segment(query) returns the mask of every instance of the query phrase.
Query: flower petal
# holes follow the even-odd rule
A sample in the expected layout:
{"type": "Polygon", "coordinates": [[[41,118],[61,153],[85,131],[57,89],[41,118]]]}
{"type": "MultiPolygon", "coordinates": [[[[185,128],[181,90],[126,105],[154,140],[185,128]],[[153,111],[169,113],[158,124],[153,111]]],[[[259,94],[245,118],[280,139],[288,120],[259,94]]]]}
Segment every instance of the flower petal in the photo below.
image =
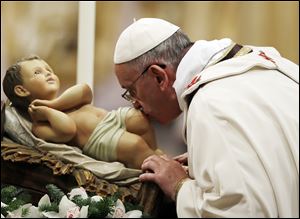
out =
{"type": "Polygon", "coordinates": [[[41,212],[39,211],[38,207],[32,206],[29,208],[29,211],[27,215],[25,216],[28,218],[41,218],[43,216],[41,212]]]}
{"type": "Polygon", "coordinates": [[[29,208],[33,205],[29,203],[27,204],[26,204],[22,206],[21,206],[17,209],[11,212],[8,211],[7,219],[8,218],[18,218],[22,217],[22,211],[27,208],[29,208]]]}
{"type": "Polygon", "coordinates": [[[42,212],[42,215],[47,218],[61,218],[60,214],[56,212],[52,211],[48,211],[50,212],[42,212]]]}
{"type": "Polygon", "coordinates": [[[59,213],[61,216],[62,217],[66,217],[67,215],[67,211],[70,209],[77,207],[77,205],[68,199],[66,195],[64,195],[61,200],[59,204],[59,213]]]}
{"type": "Polygon", "coordinates": [[[133,211],[129,211],[123,216],[126,218],[141,218],[142,216],[142,212],[139,210],[131,210],[133,211]]]}
{"type": "Polygon", "coordinates": [[[73,208],[72,208],[67,211],[67,213],[66,217],[69,218],[78,218],[80,214],[80,211],[78,206],[77,206],[73,208]]]}
{"type": "Polygon", "coordinates": [[[114,218],[120,218],[124,217],[125,213],[125,209],[124,205],[120,199],[119,198],[116,202],[116,204],[113,215],[111,216],[114,218]]]}
{"type": "Polygon", "coordinates": [[[87,218],[88,214],[88,207],[90,206],[82,206],[82,207],[80,211],[80,218],[87,218]]]}
{"type": "Polygon", "coordinates": [[[79,195],[84,199],[88,198],[88,196],[84,188],[82,187],[78,187],[80,188],[76,188],[72,189],[70,193],[68,193],[70,201],[71,200],[72,200],[74,196],[79,195]]]}
{"type": "Polygon", "coordinates": [[[98,202],[104,199],[100,196],[98,195],[94,195],[96,196],[92,196],[91,199],[93,201],[98,202]]]}
{"type": "Polygon", "coordinates": [[[43,205],[50,205],[51,204],[49,196],[46,194],[40,199],[40,201],[38,203],[38,207],[41,207],[43,205]]]}

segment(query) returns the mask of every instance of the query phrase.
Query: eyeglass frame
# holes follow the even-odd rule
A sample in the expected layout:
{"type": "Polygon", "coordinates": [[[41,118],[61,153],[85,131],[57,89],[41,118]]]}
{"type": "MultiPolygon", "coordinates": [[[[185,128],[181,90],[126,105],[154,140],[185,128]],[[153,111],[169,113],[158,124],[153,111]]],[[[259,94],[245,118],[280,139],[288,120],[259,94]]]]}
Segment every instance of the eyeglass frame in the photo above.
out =
{"type": "MultiPolygon", "coordinates": [[[[132,83],[129,87],[129,88],[125,90],[125,92],[121,95],[122,97],[123,98],[128,101],[132,103],[136,102],[135,101],[135,99],[130,93],[130,87],[131,89],[134,85],[141,77],[143,75],[147,72],[152,65],[156,65],[154,64],[150,64],[150,65],[146,67],[144,71],[141,73],[140,74],[132,83]],[[127,94],[128,93],[130,94],[127,94]]],[[[163,68],[165,68],[165,65],[163,64],[159,64],[157,65],[163,68]]]]}

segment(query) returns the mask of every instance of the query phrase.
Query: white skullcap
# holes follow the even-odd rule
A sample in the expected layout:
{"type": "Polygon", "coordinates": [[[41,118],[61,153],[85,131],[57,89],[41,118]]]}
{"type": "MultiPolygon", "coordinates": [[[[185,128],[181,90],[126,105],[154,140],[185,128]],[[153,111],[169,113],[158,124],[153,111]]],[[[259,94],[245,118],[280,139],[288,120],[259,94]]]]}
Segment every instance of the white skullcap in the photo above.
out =
{"type": "Polygon", "coordinates": [[[133,60],[134,59],[152,49],[164,41],[176,32],[180,28],[177,26],[164,20],[156,18],[143,18],[136,21],[126,28],[121,34],[116,44],[114,55],[114,63],[118,64],[133,60]]]}

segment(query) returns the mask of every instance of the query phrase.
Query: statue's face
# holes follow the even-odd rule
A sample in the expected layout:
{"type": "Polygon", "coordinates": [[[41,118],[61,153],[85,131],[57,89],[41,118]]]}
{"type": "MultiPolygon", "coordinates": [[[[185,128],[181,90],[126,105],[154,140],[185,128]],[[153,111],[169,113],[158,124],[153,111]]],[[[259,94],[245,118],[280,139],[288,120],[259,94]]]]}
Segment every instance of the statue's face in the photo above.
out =
{"type": "Polygon", "coordinates": [[[52,69],[45,61],[41,60],[33,59],[35,60],[24,61],[20,63],[21,67],[21,73],[23,81],[23,86],[29,93],[31,100],[38,99],[45,99],[50,100],[56,97],[60,87],[60,82],[58,77],[54,73],[52,69]]]}

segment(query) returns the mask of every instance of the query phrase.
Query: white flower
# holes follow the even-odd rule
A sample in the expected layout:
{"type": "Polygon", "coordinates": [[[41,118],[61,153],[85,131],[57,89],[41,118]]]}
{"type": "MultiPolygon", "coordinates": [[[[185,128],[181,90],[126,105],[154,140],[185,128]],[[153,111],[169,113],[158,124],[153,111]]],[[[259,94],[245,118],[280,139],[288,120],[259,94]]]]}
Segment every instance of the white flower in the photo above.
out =
{"type": "Polygon", "coordinates": [[[80,215],[80,211],[78,206],[75,207],[67,210],[66,217],[69,218],[78,218],[80,215]]]}
{"type": "Polygon", "coordinates": [[[107,215],[107,218],[141,218],[142,216],[142,212],[139,210],[135,210],[129,211],[125,213],[125,209],[124,205],[120,199],[119,198],[116,202],[115,206],[113,207],[113,211],[107,215]]]}
{"type": "Polygon", "coordinates": [[[40,201],[38,203],[38,207],[41,207],[43,205],[50,205],[51,204],[49,196],[46,194],[40,199],[40,201]]]}
{"type": "Polygon", "coordinates": [[[30,206],[28,210],[28,215],[27,213],[26,217],[31,218],[41,218],[43,216],[41,212],[39,211],[38,207],[32,206],[30,206]]]}
{"type": "Polygon", "coordinates": [[[125,209],[124,205],[120,199],[119,198],[116,202],[116,204],[114,208],[114,212],[112,214],[112,218],[123,218],[125,214],[125,209]]]}
{"type": "Polygon", "coordinates": [[[47,212],[42,212],[42,215],[47,218],[60,218],[60,216],[57,212],[51,211],[47,212]]]}
{"type": "MultiPolygon", "coordinates": [[[[38,208],[29,203],[22,206],[18,209],[11,212],[6,212],[8,213],[7,217],[12,218],[17,218],[22,217],[22,213],[26,208],[26,213],[25,217],[32,218],[39,218],[43,217],[52,218],[86,218],[88,215],[88,211],[89,205],[80,207],[70,200],[74,198],[74,196],[78,195],[82,198],[87,200],[88,196],[84,188],[80,187],[81,188],[72,189],[70,193],[68,193],[69,199],[65,194],[62,198],[59,204],[58,209],[59,212],[50,211],[48,212],[43,212],[39,211],[40,207],[47,205],[51,205],[50,197],[46,194],[42,197],[38,203],[38,208]]],[[[142,212],[138,210],[133,210],[125,213],[125,209],[124,205],[120,199],[118,199],[115,204],[111,213],[110,213],[105,217],[110,218],[138,218],[142,217],[142,212]]],[[[91,197],[91,200],[97,202],[103,200],[102,196],[96,195],[91,197]]],[[[7,205],[1,202],[1,207],[6,207],[7,205]]],[[[1,218],[5,218],[4,217],[1,213],[1,218]]]]}
{"type": "Polygon", "coordinates": [[[37,207],[33,206],[31,203],[28,203],[11,212],[8,212],[7,218],[17,218],[21,217],[28,218],[41,218],[43,216],[42,214],[37,207]],[[27,211],[26,215],[22,216],[22,213],[26,208],[28,212],[27,211]]]}
{"type": "Polygon", "coordinates": [[[80,209],[76,204],[68,199],[66,195],[64,195],[59,204],[59,212],[45,212],[41,213],[46,217],[65,218],[72,218],[83,217],[87,217],[88,212],[86,207],[82,207],[80,211],[80,209]]]}
{"type": "MultiPolygon", "coordinates": [[[[11,212],[8,211],[7,218],[21,218],[22,216],[22,212],[26,209],[31,207],[33,205],[31,204],[26,204],[22,206],[21,206],[17,209],[11,212]]],[[[28,215],[24,216],[27,217],[27,216],[28,215]]]]}
{"type": "Polygon", "coordinates": [[[90,206],[82,206],[81,210],[80,211],[80,216],[78,217],[83,218],[87,218],[88,214],[88,207],[90,206]]]}
{"type": "Polygon", "coordinates": [[[66,195],[64,195],[59,204],[59,212],[62,217],[66,217],[67,215],[67,213],[69,210],[74,208],[78,206],[73,202],[68,199],[66,195]]]}
{"type": "Polygon", "coordinates": [[[125,213],[124,218],[141,218],[142,216],[142,212],[139,210],[134,210],[126,212],[126,215],[125,213]]]}
{"type": "Polygon", "coordinates": [[[100,201],[104,199],[100,196],[98,195],[93,196],[91,197],[91,201],[99,202],[100,201]]]}
{"type": "Polygon", "coordinates": [[[79,195],[84,199],[87,199],[88,197],[88,196],[84,188],[82,187],[78,187],[80,188],[76,188],[72,189],[70,193],[68,193],[70,201],[71,200],[72,200],[74,196],[79,195]]]}

